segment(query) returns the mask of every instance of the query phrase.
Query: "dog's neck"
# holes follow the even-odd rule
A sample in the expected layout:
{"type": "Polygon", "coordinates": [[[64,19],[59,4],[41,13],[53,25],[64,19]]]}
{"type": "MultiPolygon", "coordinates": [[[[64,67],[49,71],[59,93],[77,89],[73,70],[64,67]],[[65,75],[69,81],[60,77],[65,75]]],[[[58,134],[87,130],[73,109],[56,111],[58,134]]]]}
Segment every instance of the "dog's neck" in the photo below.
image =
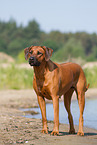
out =
{"type": "Polygon", "coordinates": [[[47,70],[47,63],[48,62],[44,61],[39,65],[41,66],[33,66],[36,79],[40,79],[44,78],[45,74],[47,70]]]}
{"type": "Polygon", "coordinates": [[[54,69],[55,64],[50,60],[48,61],[44,61],[39,65],[41,66],[33,66],[36,79],[40,79],[39,80],[44,78],[46,73],[50,71],[53,71],[54,69]],[[49,65],[52,63],[54,65],[49,65]]]}

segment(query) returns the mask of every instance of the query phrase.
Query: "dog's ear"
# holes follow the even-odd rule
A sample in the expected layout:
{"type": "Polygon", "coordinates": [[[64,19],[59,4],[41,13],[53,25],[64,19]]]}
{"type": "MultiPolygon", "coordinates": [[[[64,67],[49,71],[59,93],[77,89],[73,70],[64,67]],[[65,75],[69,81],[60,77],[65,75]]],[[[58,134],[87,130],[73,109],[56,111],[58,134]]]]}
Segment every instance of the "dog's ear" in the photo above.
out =
{"type": "Polygon", "coordinates": [[[28,47],[24,49],[25,58],[27,61],[29,52],[29,47],[28,47]]]}
{"type": "Polygon", "coordinates": [[[45,47],[45,60],[48,61],[52,55],[53,50],[51,48],[45,47]]]}

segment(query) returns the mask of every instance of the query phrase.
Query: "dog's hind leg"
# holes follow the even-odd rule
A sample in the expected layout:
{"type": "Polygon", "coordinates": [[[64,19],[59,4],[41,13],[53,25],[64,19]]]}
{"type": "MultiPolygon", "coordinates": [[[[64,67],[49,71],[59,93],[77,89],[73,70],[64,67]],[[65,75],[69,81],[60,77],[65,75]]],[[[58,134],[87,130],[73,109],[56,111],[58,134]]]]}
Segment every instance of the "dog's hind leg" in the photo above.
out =
{"type": "Polygon", "coordinates": [[[85,92],[83,91],[79,91],[77,92],[78,94],[78,100],[80,112],[79,123],[79,130],[77,134],[83,136],[84,135],[83,128],[83,115],[85,104],[85,92]]]}
{"type": "Polygon", "coordinates": [[[73,121],[73,119],[70,108],[71,100],[72,95],[74,91],[74,89],[72,87],[69,91],[64,94],[64,104],[68,114],[68,116],[70,127],[69,133],[72,134],[76,133],[75,132],[73,121]]]}

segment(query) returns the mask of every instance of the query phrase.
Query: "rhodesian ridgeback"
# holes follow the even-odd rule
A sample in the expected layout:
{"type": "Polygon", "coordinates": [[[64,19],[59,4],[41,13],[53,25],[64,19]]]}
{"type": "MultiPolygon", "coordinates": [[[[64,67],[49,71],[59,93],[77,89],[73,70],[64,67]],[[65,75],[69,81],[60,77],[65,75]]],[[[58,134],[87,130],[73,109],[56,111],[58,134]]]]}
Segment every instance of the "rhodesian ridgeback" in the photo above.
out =
{"type": "Polygon", "coordinates": [[[67,63],[58,64],[54,62],[51,61],[50,58],[52,54],[53,50],[52,49],[45,46],[33,46],[29,47],[26,47],[24,51],[26,60],[29,59],[29,64],[34,67],[34,72],[33,87],[37,95],[39,105],[41,110],[43,127],[42,132],[43,133],[48,133],[48,129],[46,115],[46,111],[45,98],[53,101],[54,117],[54,127],[52,132],[51,135],[59,135],[59,100],[60,96],[64,95],[64,104],[66,109],[68,113],[68,116],[70,127],[69,133],[74,135],[75,131],[73,121],[73,119],[70,108],[71,101],[71,97],[74,91],[76,92],[78,100],[80,112],[79,122],[79,126],[78,135],[84,135],[83,128],[83,114],[85,103],[85,93],[89,86],[89,85],[86,84],[86,80],[85,75],[82,69],[78,64],[72,63],[71,62],[67,63]]]}

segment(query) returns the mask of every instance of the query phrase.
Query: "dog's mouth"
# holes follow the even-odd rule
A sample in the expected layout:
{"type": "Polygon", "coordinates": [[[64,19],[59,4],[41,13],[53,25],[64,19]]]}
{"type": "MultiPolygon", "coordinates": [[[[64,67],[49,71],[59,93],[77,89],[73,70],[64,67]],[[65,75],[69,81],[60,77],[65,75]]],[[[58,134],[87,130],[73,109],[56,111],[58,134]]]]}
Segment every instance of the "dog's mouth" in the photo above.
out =
{"type": "Polygon", "coordinates": [[[40,66],[40,63],[37,59],[33,59],[32,61],[31,57],[29,60],[29,64],[32,66],[40,66]]]}
{"type": "Polygon", "coordinates": [[[34,66],[34,62],[30,62],[28,63],[32,66],[34,66]]]}

